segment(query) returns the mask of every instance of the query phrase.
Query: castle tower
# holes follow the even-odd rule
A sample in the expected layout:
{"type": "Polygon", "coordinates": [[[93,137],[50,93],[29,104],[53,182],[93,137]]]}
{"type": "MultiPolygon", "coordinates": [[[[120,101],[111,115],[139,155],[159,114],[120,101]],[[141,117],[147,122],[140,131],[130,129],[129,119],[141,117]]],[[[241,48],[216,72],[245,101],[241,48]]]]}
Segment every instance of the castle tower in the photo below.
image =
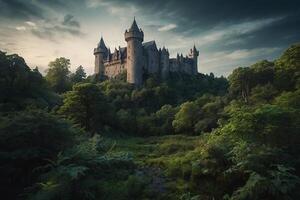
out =
{"type": "Polygon", "coordinates": [[[197,66],[198,61],[199,51],[196,49],[195,44],[192,49],[190,51],[189,57],[193,59],[193,66],[192,73],[190,73],[194,75],[198,73],[198,64],[197,66]]]}
{"type": "Polygon", "coordinates": [[[135,18],[129,30],[126,30],[124,36],[125,34],[125,39],[127,43],[127,82],[132,83],[138,86],[142,84],[143,66],[143,49],[142,44],[144,36],[143,31],[138,27],[135,18]]]}
{"type": "Polygon", "coordinates": [[[166,79],[168,77],[170,69],[169,60],[169,53],[168,51],[164,46],[160,53],[160,59],[161,71],[162,75],[161,73],[163,79],[166,79]]]}
{"type": "Polygon", "coordinates": [[[95,67],[94,71],[96,75],[97,74],[101,76],[103,76],[105,72],[104,59],[108,58],[107,57],[107,51],[108,51],[103,39],[101,35],[101,37],[99,44],[98,42],[97,48],[94,49],[95,61],[95,67]]]}

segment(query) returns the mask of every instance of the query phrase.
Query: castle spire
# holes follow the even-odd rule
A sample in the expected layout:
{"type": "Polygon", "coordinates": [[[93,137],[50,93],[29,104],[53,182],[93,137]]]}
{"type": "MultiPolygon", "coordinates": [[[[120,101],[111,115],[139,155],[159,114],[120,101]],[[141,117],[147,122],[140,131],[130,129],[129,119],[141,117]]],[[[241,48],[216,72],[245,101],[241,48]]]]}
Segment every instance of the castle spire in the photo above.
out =
{"type": "Polygon", "coordinates": [[[139,31],[140,30],[136,22],[135,18],[135,16],[132,24],[129,30],[130,31],[139,31]]]}
{"type": "Polygon", "coordinates": [[[101,38],[99,44],[98,42],[98,47],[104,50],[108,49],[107,48],[105,44],[101,33],[101,38]]]}
{"type": "Polygon", "coordinates": [[[107,61],[110,61],[111,53],[110,48],[108,48],[107,59],[107,61]]]}
{"type": "Polygon", "coordinates": [[[193,51],[196,52],[197,50],[194,42],[193,51]]]}

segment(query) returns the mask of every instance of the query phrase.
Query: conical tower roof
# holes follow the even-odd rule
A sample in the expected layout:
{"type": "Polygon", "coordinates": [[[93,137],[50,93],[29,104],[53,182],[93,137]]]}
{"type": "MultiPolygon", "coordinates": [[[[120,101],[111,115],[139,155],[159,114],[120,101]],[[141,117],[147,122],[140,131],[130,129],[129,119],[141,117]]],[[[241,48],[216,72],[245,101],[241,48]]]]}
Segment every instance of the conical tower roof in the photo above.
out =
{"type": "Polygon", "coordinates": [[[140,30],[136,22],[135,17],[134,20],[129,30],[130,31],[139,31],[140,30]]]}
{"type": "Polygon", "coordinates": [[[143,41],[144,36],[143,32],[138,26],[136,22],[135,17],[133,21],[133,22],[130,28],[128,29],[130,30],[126,30],[124,36],[125,36],[125,40],[128,41],[132,39],[132,38],[137,39],[143,41]]]}
{"type": "Polygon", "coordinates": [[[193,50],[194,51],[196,52],[197,50],[195,45],[194,43],[193,50]]]}
{"type": "Polygon", "coordinates": [[[101,37],[100,42],[98,44],[98,48],[100,48],[106,50],[107,48],[105,44],[102,36],[101,37]]]}

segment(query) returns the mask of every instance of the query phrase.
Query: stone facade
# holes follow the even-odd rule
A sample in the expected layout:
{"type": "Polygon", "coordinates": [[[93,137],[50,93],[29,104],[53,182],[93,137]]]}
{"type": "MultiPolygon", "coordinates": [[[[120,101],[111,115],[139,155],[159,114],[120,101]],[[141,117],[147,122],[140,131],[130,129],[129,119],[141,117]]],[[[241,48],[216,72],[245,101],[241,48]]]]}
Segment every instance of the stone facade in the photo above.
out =
{"type": "Polygon", "coordinates": [[[169,52],[165,47],[157,49],[155,41],[143,42],[144,36],[144,32],[137,26],[135,18],[132,25],[127,31],[126,29],[124,36],[127,43],[127,47],[123,47],[115,48],[113,53],[106,46],[102,37],[96,48],[94,49],[95,61],[95,74],[112,78],[125,71],[127,72],[127,82],[137,85],[141,85],[143,81],[142,78],[144,73],[152,74],[156,73],[161,74],[162,78],[167,78],[170,72],[182,72],[190,75],[194,75],[198,73],[197,67],[197,62],[199,54],[195,46],[191,49],[188,55],[184,57],[178,54],[176,58],[169,58],[169,52]]]}

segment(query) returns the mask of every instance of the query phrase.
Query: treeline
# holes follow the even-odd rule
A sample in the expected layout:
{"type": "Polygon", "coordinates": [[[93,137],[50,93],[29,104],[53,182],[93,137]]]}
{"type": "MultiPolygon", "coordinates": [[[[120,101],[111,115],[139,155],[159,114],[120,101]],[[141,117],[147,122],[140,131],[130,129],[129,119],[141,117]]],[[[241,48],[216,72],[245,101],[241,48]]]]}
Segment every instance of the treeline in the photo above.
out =
{"type": "MultiPolygon", "coordinates": [[[[198,147],[188,154],[166,162],[167,172],[173,176],[183,180],[188,183],[188,192],[183,197],[187,199],[208,199],[212,198],[219,199],[245,200],[250,199],[299,199],[300,173],[300,97],[300,45],[293,45],[288,49],[277,59],[273,62],[267,61],[261,61],[249,67],[235,69],[229,77],[229,91],[227,95],[219,97],[224,104],[223,108],[212,113],[220,113],[217,122],[218,127],[211,132],[205,133],[198,147]]],[[[189,103],[184,107],[190,107],[190,119],[197,116],[195,110],[200,111],[197,100],[189,103]]],[[[189,128],[197,128],[197,123],[191,123],[189,128]]],[[[181,123],[185,126],[189,123],[181,123]]]]}
{"type": "MultiPolygon", "coordinates": [[[[99,83],[86,83],[74,84],[73,90],[64,94],[63,105],[56,111],[61,115],[75,122],[92,133],[111,134],[118,132],[128,135],[142,136],[172,134],[182,130],[175,128],[175,117],[179,110],[182,103],[188,100],[194,100],[209,92],[207,101],[213,99],[215,95],[221,94],[225,94],[228,86],[226,78],[215,78],[211,76],[200,75],[196,77],[190,77],[178,74],[172,74],[172,77],[166,82],[161,82],[160,79],[154,76],[147,79],[144,86],[139,89],[134,88],[133,86],[121,80],[109,80],[99,83]],[[82,112],[75,112],[79,110],[82,112]]],[[[213,122],[206,126],[215,127],[213,122]]],[[[180,112],[176,119],[180,120],[180,112]]],[[[197,133],[193,131],[189,134],[197,133]]],[[[197,130],[202,131],[201,127],[197,130]]]]}
{"type": "Polygon", "coordinates": [[[136,88],[124,81],[126,74],[122,74],[111,81],[102,77],[92,76],[87,77],[82,66],[78,67],[74,73],[70,72],[70,59],[58,58],[50,64],[44,78],[36,67],[32,71],[21,57],[0,52],[0,157],[1,193],[9,199],[94,199],[105,198],[108,193],[115,193],[109,190],[109,185],[114,184],[114,180],[124,180],[120,186],[124,188],[121,199],[131,199],[140,197],[138,186],[142,180],[132,175],[135,165],[129,155],[115,155],[109,154],[112,144],[106,144],[98,135],[115,136],[142,136],[175,134],[202,135],[204,143],[188,155],[179,157],[168,164],[173,167],[167,169],[173,177],[182,179],[188,183],[187,189],[190,193],[181,197],[187,199],[295,199],[299,198],[300,145],[300,44],[293,45],[274,61],[261,61],[249,67],[236,68],[228,78],[199,74],[193,77],[173,72],[167,80],[162,81],[158,75],[146,76],[144,84],[141,88],[136,88]]]}
{"type": "Polygon", "coordinates": [[[11,55],[0,52],[0,172],[1,177],[0,184],[1,196],[6,199],[90,199],[103,198],[116,192],[111,189],[111,184],[122,182],[123,193],[118,194],[124,199],[131,199],[138,194],[142,179],[132,175],[136,166],[129,154],[114,155],[109,153],[113,144],[107,143],[98,135],[136,135],[140,136],[170,134],[175,133],[172,123],[181,103],[189,99],[195,99],[205,93],[225,94],[228,84],[226,78],[216,78],[211,75],[198,75],[196,78],[173,73],[167,82],[161,82],[157,76],[148,77],[142,88],[135,88],[131,85],[124,82],[126,75],[122,74],[114,80],[106,80],[101,77],[90,76],[86,77],[83,67],[79,66],[74,73],[70,72],[70,61],[65,58],[58,58],[49,65],[44,78],[37,68],[30,70],[23,58],[15,54],[11,55]]]}

